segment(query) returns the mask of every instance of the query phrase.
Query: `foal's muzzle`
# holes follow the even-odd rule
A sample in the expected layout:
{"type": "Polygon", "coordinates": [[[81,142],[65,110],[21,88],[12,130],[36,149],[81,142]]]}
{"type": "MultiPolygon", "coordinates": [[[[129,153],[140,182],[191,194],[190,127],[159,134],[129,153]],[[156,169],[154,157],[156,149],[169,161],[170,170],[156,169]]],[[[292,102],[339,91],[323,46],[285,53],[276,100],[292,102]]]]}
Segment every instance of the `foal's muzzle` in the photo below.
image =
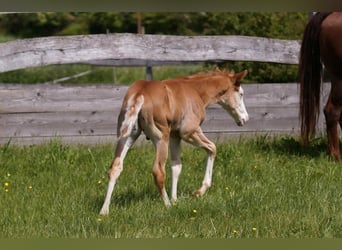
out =
{"type": "Polygon", "coordinates": [[[242,120],[237,121],[237,125],[239,126],[243,126],[249,119],[248,115],[247,117],[240,119],[242,120]]]}

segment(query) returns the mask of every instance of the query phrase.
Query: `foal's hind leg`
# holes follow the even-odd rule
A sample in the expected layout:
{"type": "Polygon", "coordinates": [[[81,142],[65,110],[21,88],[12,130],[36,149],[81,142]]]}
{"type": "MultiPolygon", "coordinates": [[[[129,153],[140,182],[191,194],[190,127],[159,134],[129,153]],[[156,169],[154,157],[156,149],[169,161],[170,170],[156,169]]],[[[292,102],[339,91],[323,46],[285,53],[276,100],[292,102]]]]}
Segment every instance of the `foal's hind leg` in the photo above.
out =
{"type": "Polygon", "coordinates": [[[122,138],[120,138],[116,147],[115,154],[112,164],[112,165],[108,172],[109,176],[109,181],[106,195],[105,200],[100,212],[101,215],[107,215],[109,212],[109,207],[111,199],[112,194],[117,180],[123,169],[123,161],[129,149],[134,143],[139,136],[141,132],[140,128],[138,130],[133,132],[130,136],[122,138]]]}
{"type": "Polygon", "coordinates": [[[214,160],[216,156],[216,148],[215,144],[208,139],[203,133],[201,129],[200,128],[196,130],[196,131],[189,135],[184,137],[183,139],[188,142],[194,145],[205,149],[207,153],[207,163],[204,177],[201,188],[194,192],[197,197],[203,196],[206,191],[211,185],[214,160]]]}
{"type": "Polygon", "coordinates": [[[156,154],[153,169],[153,174],[155,183],[162,197],[163,201],[166,206],[171,206],[171,204],[166,191],[165,186],[165,181],[166,177],[165,166],[167,160],[168,154],[168,140],[164,138],[163,138],[159,140],[154,140],[154,144],[156,148],[156,154]]]}

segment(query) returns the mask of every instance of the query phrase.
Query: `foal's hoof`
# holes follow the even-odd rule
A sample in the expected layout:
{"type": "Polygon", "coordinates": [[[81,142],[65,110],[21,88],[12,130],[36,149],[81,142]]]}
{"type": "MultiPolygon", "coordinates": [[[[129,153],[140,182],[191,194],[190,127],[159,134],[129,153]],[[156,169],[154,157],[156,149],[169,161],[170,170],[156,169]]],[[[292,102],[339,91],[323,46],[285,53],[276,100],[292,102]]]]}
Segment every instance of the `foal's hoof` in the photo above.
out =
{"type": "Polygon", "coordinates": [[[203,192],[200,191],[202,190],[197,190],[193,193],[195,197],[196,196],[198,198],[202,196],[203,196],[203,192]]]}
{"type": "Polygon", "coordinates": [[[171,206],[173,207],[177,206],[177,200],[172,199],[170,202],[171,202],[171,206]]]}
{"type": "Polygon", "coordinates": [[[171,203],[168,199],[166,200],[164,200],[164,204],[166,208],[170,208],[172,204],[171,203]]]}
{"type": "Polygon", "coordinates": [[[100,213],[99,214],[103,216],[105,216],[109,214],[109,209],[101,209],[100,213]]]}

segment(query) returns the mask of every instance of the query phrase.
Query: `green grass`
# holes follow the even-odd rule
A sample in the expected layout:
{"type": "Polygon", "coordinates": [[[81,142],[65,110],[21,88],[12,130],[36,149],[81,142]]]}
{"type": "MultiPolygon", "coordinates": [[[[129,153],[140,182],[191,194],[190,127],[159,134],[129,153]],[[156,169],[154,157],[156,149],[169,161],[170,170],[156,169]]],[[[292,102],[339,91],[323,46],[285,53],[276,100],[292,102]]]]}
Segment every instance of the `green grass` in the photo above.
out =
{"type": "MultiPolygon", "coordinates": [[[[146,78],[145,67],[106,67],[83,65],[76,65],[56,65],[18,70],[10,72],[0,73],[0,83],[19,83],[23,84],[46,83],[50,83],[61,78],[73,76],[84,72],[91,71],[91,73],[83,76],[62,81],[59,83],[78,84],[130,84],[137,80],[144,79],[146,78]]],[[[153,77],[155,80],[159,80],[197,73],[205,68],[205,66],[199,64],[197,65],[177,65],[157,66],[153,67],[153,77]]]]}
{"type": "MultiPolygon", "coordinates": [[[[98,215],[107,188],[107,177],[106,172],[113,157],[113,145],[81,146],[69,146],[61,144],[58,140],[42,145],[20,147],[11,145],[0,146],[0,212],[0,238],[175,238],[342,238],[342,218],[341,165],[329,159],[326,155],[326,139],[317,139],[309,148],[301,148],[298,142],[290,136],[258,136],[254,138],[242,138],[218,145],[218,151],[213,174],[213,185],[203,198],[194,198],[191,193],[200,186],[204,174],[205,154],[199,149],[184,145],[182,153],[183,169],[179,183],[179,202],[170,209],[164,207],[152,179],[151,170],[153,159],[153,147],[133,147],[125,159],[124,170],[118,181],[113,197],[109,215],[104,217],[98,215]]],[[[168,173],[167,186],[168,191],[171,184],[168,173]]]]}
{"type": "Polygon", "coordinates": [[[6,35],[0,34],[0,43],[12,41],[16,39],[17,39],[17,38],[11,35],[6,35]]]}

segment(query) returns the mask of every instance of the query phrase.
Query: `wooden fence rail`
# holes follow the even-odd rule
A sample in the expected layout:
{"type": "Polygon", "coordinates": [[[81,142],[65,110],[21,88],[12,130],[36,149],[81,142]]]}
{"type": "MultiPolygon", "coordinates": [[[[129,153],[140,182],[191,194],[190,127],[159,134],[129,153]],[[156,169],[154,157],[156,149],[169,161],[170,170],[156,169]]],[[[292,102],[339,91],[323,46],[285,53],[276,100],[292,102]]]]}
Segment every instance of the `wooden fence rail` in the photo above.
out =
{"type": "MultiPolygon", "coordinates": [[[[55,85],[0,85],[0,144],[5,144],[9,142],[17,144],[33,144],[48,141],[57,136],[65,143],[83,143],[87,144],[116,142],[117,117],[127,86],[102,85],[98,86],[63,86],[55,85]]],[[[244,127],[238,127],[230,116],[219,105],[211,105],[207,111],[207,117],[202,126],[203,130],[208,137],[214,140],[220,140],[232,135],[264,133],[297,134],[299,130],[298,115],[298,84],[244,84],[245,102],[251,120],[244,127]]],[[[323,100],[327,96],[329,85],[325,84],[324,89],[323,100]]],[[[324,127],[322,118],[319,123],[320,128],[324,127]]]]}
{"type": "Polygon", "coordinates": [[[0,43],[0,72],[4,72],[24,68],[42,66],[53,64],[67,64],[76,63],[117,66],[151,66],[165,64],[178,64],[211,61],[221,61],[228,60],[273,62],[291,64],[298,64],[298,53],[300,46],[299,41],[273,39],[258,37],[236,36],[182,36],[160,35],[118,34],[104,34],[102,35],[89,35],[67,36],[48,37],[18,40],[4,43],[0,43]]]}

